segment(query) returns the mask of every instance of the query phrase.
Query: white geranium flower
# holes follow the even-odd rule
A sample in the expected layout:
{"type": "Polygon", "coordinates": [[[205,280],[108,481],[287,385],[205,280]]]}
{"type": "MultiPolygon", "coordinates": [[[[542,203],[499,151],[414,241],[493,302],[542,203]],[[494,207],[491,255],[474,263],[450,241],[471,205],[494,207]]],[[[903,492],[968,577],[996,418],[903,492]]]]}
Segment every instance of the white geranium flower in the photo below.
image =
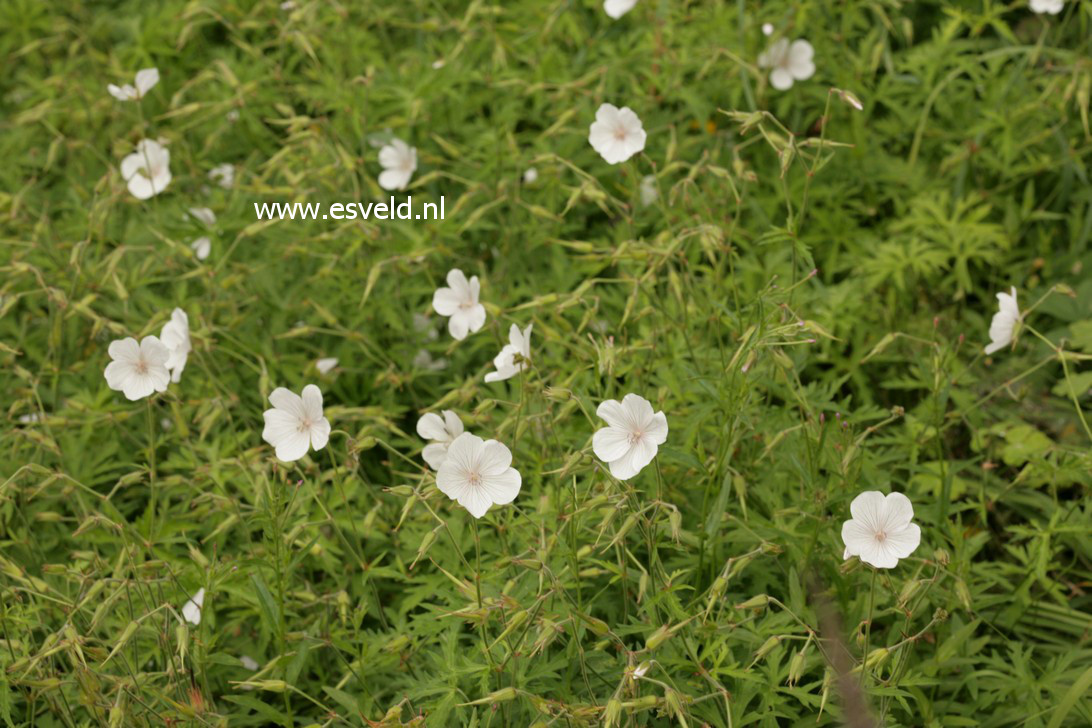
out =
{"type": "Polygon", "coordinates": [[[109,93],[115,98],[122,101],[127,101],[141,98],[158,83],[160,77],[157,68],[149,68],[138,71],[135,77],[135,85],[126,84],[120,87],[109,83],[107,87],[109,93]]]}
{"type": "Polygon", "coordinates": [[[532,184],[537,181],[539,175],[537,169],[532,167],[524,171],[522,179],[524,184],[528,185],[532,184]]]}
{"type": "Polygon", "coordinates": [[[194,253],[196,258],[200,261],[207,259],[211,251],[211,241],[209,237],[203,236],[192,242],[190,246],[194,253]]]}
{"type": "Polygon", "coordinates": [[[205,594],[205,588],[200,588],[192,599],[188,600],[182,608],[182,615],[186,622],[195,625],[199,625],[201,621],[203,605],[205,594]]]}
{"type": "Polygon", "coordinates": [[[240,664],[246,669],[253,672],[259,670],[260,666],[258,662],[252,658],[246,655],[239,656],[240,664]]]}
{"type": "Polygon", "coordinates": [[[660,198],[655,176],[653,175],[648,175],[642,178],[640,186],[640,198],[642,206],[648,207],[655,203],[660,198]]]}
{"type": "Polygon", "coordinates": [[[331,430],[330,422],[323,415],[323,400],[321,392],[317,386],[310,384],[303,388],[302,397],[280,386],[268,396],[273,408],[264,412],[265,427],[262,434],[263,439],[275,448],[277,458],[286,462],[296,461],[303,457],[312,446],[315,451],[323,449],[327,444],[331,430]]]}
{"type": "Polygon", "coordinates": [[[767,22],[762,24],[761,29],[765,36],[769,36],[772,35],[775,29],[771,23],[767,22]]]}
{"type": "Polygon", "coordinates": [[[521,488],[521,475],[511,466],[512,456],[507,446],[495,440],[486,441],[470,433],[464,433],[455,438],[448,448],[447,455],[436,475],[436,483],[439,490],[462,505],[476,518],[481,518],[493,504],[506,504],[513,501],[521,488]]]}
{"type": "Polygon", "coordinates": [[[192,348],[190,337],[187,314],[180,308],[175,308],[172,312],[171,318],[162,328],[160,338],[162,343],[169,350],[169,357],[165,365],[171,372],[171,381],[178,383],[192,348]]]}
{"type": "Polygon", "coordinates": [[[215,214],[210,208],[204,207],[192,207],[188,209],[190,215],[204,224],[210,227],[214,225],[217,219],[215,214]]]}
{"type": "Polygon", "coordinates": [[[1040,14],[1050,14],[1055,15],[1060,13],[1064,7],[1064,0],[1030,0],[1030,9],[1034,12],[1040,14]]]}
{"type": "Polygon", "coordinates": [[[852,519],[844,522],[842,529],[842,538],[845,545],[844,560],[856,555],[861,561],[877,568],[894,568],[900,559],[908,557],[919,545],[921,536],[920,527],[912,522],[913,508],[909,499],[901,493],[894,492],[886,495],[878,491],[867,491],[858,495],[852,502],[850,507],[852,519]]]}
{"type": "Polygon", "coordinates": [[[381,188],[392,191],[405,189],[417,167],[417,150],[409,146],[400,139],[394,138],[391,142],[380,149],[379,156],[379,162],[384,170],[379,176],[378,181],[381,188]]]}
{"type": "Polygon", "coordinates": [[[603,4],[603,8],[607,15],[613,19],[617,20],[634,8],[638,0],[605,0],[603,4]]]}
{"type": "Polygon", "coordinates": [[[208,178],[214,182],[218,183],[222,188],[230,188],[234,185],[235,167],[231,164],[225,163],[211,169],[208,174],[208,178]]]}
{"type": "Polygon", "coordinates": [[[418,435],[423,439],[430,441],[423,450],[422,457],[433,470],[438,470],[447,457],[448,449],[452,442],[464,432],[464,426],[457,414],[450,410],[442,410],[442,417],[434,413],[427,413],[421,416],[416,427],[418,435]]]}
{"type": "Polygon", "coordinates": [[[142,200],[148,199],[164,191],[172,179],[169,167],[170,157],[169,152],[159,141],[144,139],[139,142],[136,151],[123,159],[120,168],[122,176],[126,181],[131,194],[142,200]]]}
{"type": "Polygon", "coordinates": [[[320,374],[324,375],[336,368],[340,360],[334,356],[329,358],[322,358],[316,361],[316,368],[320,374]]]}
{"type": "Polygon", "coordinates": [[[813,61],[814,49],[808,41],[801,39],[796,40],[791,43],[784,37],[774,42],[758,57],[758,67],[771,69],[770,82],[775,89],[784,90],[791,88],[795,80],[806,80],[814,74],[815,66],[813,61]]]}
{"type": "Polygon", "coordinates": [[[436,371],[443,370],[447,365],[447,360],[443,358],[433,359],[432,355],[425,349],[420,349],[415,356],[413,362],[413,366],[423,370],[436,371]]]}
{"type": "Polygon", "coordinates": [[[509,335],[509,344],[504,346],[501,351],[494,359],[495,372],[490,372],[485,375],[485,382],[489,383],[506,380],[516,376],[521,372],[528,368],[530,359],[530,337],[533,324],[529,324],[522,333],[517,325],[511,324],[509,335]]]}
{"type": "Polygon", "coordinates": [[[105,370],[104,375],[110,389],[123,392],[127,399],[134,401],[150,395],[154,392],[165,392],[170,382],[170,374],[166,364],[170,357],[170,350],[156,336],[146,336],[139,343],[131,337],[111,342],[108,352],[112,360],[105,370]]]}
{"type": "Polygon", "coordinates": [[[447,275],[448,287],[441,287],[434,292],[433,307],[438,314],[449,318],[448,325],[450,334],[457,340],[464,340],[468,334],[480,330],[485,323],[486,313],[484,306],[479,303],[480,285],[477,275],[468,280],[460,269],[452,269],[447,275]]]}
{"type": "Polygon", "coordinates": [[[610,104],[604,103],[597,109],[596,120],[590,125],[589,141],[595,150],[610,164],[617,164],[627,160],[644,149],[647,134],[643,129],[641,119],[628,107],[618,108],[610,104]]]}
{"type": "Polygon", "coordinates": [[[1018,324],[1023,318],[1017,304],[1017,290],[1013,286],[1009,294],[1001,292],[997,294],[999,305],[999,311],[993,316],[989,330],[990,344],[986,346],[984,352],[989,355],[1011,344],[1018,324]]]}
{"type": "Polygon", "coordinates": [[[631,393],[624,396],[622,402],[608,400],[601,403],[597,410],[597,415],[608,423],[608,427],[598,430],[593,437],[593,452],[603,461],[609,464],[611,475],[620,480],[626,480],[634,477],[655,458],[659,445],[665,443],[668,433],[668,426],[665,414],[661,411],[655,413],[649,401],[639,395],[631,393]]]}

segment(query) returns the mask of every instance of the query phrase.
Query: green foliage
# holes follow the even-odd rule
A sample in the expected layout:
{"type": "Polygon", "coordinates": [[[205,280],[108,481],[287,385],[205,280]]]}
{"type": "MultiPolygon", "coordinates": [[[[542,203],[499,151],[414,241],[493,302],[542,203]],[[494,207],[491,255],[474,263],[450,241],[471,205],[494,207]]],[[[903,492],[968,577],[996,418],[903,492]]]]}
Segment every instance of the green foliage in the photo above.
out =
{"type": "Polygon", "coordinates": [[[1092,723],[1090,416],[1092,333],[1089,3],[1068,1],[1060,16],[1032,15],[1023,2],[646,0],[615,22],[592,0],[330,2],[258,0],[89,3],[0,1],[0,212],[0,366],[4,372],[0,478],[0,719],[5,726],[840,725],[865,701],[884,725],[1073,727],[1092,723]],[[414,428],[423,411],[456,410],[471,431],[507,443],[524,482],[517,500],[477,521],[436,489],[414,428]],[[419,149],[414,202],[446,200],[444,221],[257,221],[253,203],[382,201],[376,143],[396,135],[419,149]],[[129,402],[103,380],[110,340],[158,333],[176,305],[188,311],[195,348],[180,382],[147,401],[129,402]],[[613,480],[590,448],[599,401],[638,392],[667,414],[671,434],[651,465],[626,484],[613,480]],[[842,557],[841,525],[860,491],[906,492],[924,534],[918,551],[887,572],[842,557]],[[319,383],[334,430],[329,446],[293,464],[279,463],[260,435],[270,390],[319,383]],[[487,327],[457,343],[430,309],[432,293],[453,266],[482,278],[487,327]],[[588,145],[588,126],[601,102],[634,108],[649,135],[643,154],[610,167],[588,145]],[[815,45],[816,76],[779,93],[756,66],[765,24],[815,45]],[[168,141],[173,179],[166,192],[141,203],[128,193],[117,167],[141,137],[168,141]],[[506,383],[482,383],[512,324],[533,324],[532,369],[506,383]],[[1014,347],[983,356],[996,293],[1015,286],[1026,315],[1014,347]],[[104,88],[154,64],[163,79],[142,102],[116,102],[104,88]],[[200,625],[185,624],[181,607],[202,587],[207,591],[200,625]],[[223,162],[237,166],[236,187],[222,190],[206,174],[223,162]],[[218,217],[210,231],[186,212],[207,205],[218,217]],[[659,200],[641,204],[644,176],[654,174],[659,200]],[[209,234],[213,253],[200,262],[189,243],[209,234]],[[320,356],[341,362],[326,376],[314,368],[320,356]]]}

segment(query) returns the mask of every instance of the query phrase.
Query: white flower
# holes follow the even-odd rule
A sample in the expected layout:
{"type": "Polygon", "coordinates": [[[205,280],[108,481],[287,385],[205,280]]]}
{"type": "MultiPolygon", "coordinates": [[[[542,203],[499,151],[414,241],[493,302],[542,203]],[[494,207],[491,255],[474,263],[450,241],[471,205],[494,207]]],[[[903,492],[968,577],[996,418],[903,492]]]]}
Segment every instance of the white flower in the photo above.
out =
{"type": "Polygon", "coordinates": [[[647,207],[655,203],[659,197],[659,191],[656,183],[656,179],[654,175],[648,175],[642,178],[640,186],[640,199],[643,206],[647,207]]]}
{"type": "Polygon", "coordinates": [[[120,168],[122,176],[127,182],[130,193],[141,200],[148,199],[165,190],[172,178],[169,166],[170,157],[169,152],[163,145],[154,140],[145,139],[138,142],[137,151],[123,159],[120,168]]]}
{"type": "Polygon", "coordinates": [[[438,470],[446,458],[450,444],[464,432],[464,427],[457,414],[450,410],[442,410],[442,417],[434,413],[427,413],[421,416],[416,427],[418,435],[423,439],[431,441],[423,450],[422,457],[432,469],[438,470]]]}
{"type": "Polygon", "coordinates": [[[195,625],[199,625],[201,621],[203,604],[205,593],[205,588],[200,588],[192,599],[188,600],[182,608],[182,615],[186,622],[195,625]]]}
{"type": "Polygon", "coordinates": [[[415,148],[410,147],[400,139],[394,138],[390,143],[382,147],[379,152],[379,162],[384,170],[379,176],[378,181],[380,187],[386,190],[402,190],[407,186],[417,166],[417,152],[415,148]]]}
{"type": "Polygon", "coordinates": [[[1050,14],[1058,14],[1063,10],[1064,4],[1064,0],[1030,0],[1030,8],[1033,12],[1041,14],[1045,13],[1050,14]]]}
{"type": "Polygon", "coordinates": [[[325,375],[334,369],[339,364],[339,359],[335,357],[329,358],[322,358],[316,361],[316,368],[320,374],[325,375]]]}
{"type": "Polygon", "coordinates": [[[464,340],[468,334],[480,330],[485,323],[486,313],[484,306],[479,303],[480,285],[477,275],[468,280],[460,269],[451,269],[446,278],[449,287],[441,287],[434,292],[433,307],[438,314],[449,318],[448,327],[450,334],[457,340],[464,340]]]}
{"type": "Polygon", "coordinates": [[[507,380],[514,377],[527,368],[530,360],[530,337],[533,324],[529,324],[522,333],[517,325],[511,324],[509,335],[509,344],[504,346],[501,351],[493,360],[496,371],[487,373],[484,378],[487,383],[507,380]],[[515,360],[518,354],[519,361],[515,360]]]}
{"type": "MultiPolygon", "coordinates": [[[[234,183],[235,167],[231,164],[225,163],[211,169],[208,174],[208,178],[213,181],[218,183],[222,188],[231,188],[234,183]]],[[[236,117],[239,112],[235,111],[236,117]]]]}
{"type": "Polygon", "coordinates": [[[157,68],[149,68],[138,71],[135,77],[135,86],[128,84],[120,87],[109,83],[107,87],[109,93],[115,98],[122,101],[142,98],[152,88],[158,83],[160,77],[157,68]]]}
{"type": "Polygon", "coordinates": [[[773,42],[758,58],[759,67],[773,69],[770,75],[770,82],[775,89],[784,90],[791,88],[795,80],[806,80],[814,74],[816,68],[813,61],[814,49],[808,41],[799,39],[790,43],[786,37],[773,42]]]}
{"type": "Polygon", "coordinates": [[[246,669],[253,672],[259,670],[260,666],[258,662],[252,658],[246,655],[239,656],[240,664],[246,669]]]}
{"type": "Polygon", "coordinates": [[[610,164],[622,163],[645,148],[646,134],[638,117],[629,107],[618,108],[610,104],[604,103],[597,110],[596,119],[590,126],[589,141],[595,150],[610,164]]]}
{"type": "Polygon", "coordinates": [[[193,241],[190,246],[194,253],[196,258],[201,261],[207,259],[211,251],[211,242],[210,238],[203,236],[193,241]]]}
{"type": "Polygon", "coordinates": [[[858,495],[852,502],[850,507],[852,519],[844,522],[842,529],[842,538],[845,545],[844,560],[856,555],[861,561],[877,568],[894,568],[900,559],[908,557],[919,545],[921,536],[920,527],[912,522],[913,508],[909,499],[901,493],[894,492],[886,495],[878,491],[867,491],[858,495]]]}
{"type": "Polygon", "coordinates": [[[187,314],[180,308],[175,308],[172,312],[171,319],[166,323],[161,331],[160,338],[163,345],[167,347],[170,355],[165,365],[171,372],[171,381],[178,382],[185,367],[189,354],[192,349],[189,330],[187,314]]]}
{"type": "Polygon", "coordinates": [[[537,169],[533,167],[526,169],[523,175],[523,182],[528,185],[532,184],[537,180],[539,175],[537,169]]]}
{"type": "Polygon", "coordinates": [[[216,221],[216,215],[210,208],[204,207],[193,207],[188,209],[189,214],[196,219],[208,226],[213,226],[216,221]]]}
{"type": "Polygon", "coordinates": [[[415,331],[420,332],[424,332],[428,340],[436,340],[439,334],[432,322],[431,318],[427,315],[419,313],[414,313],[412,318],[415,331]]]}
{"type": "Polygon", "coordinates": [[[597,415],[608,423],[608,427],[598,430],[593,437],[593,450],[598,458],[608,463],[613,476],[620,480],[626,480],[634,477],[655,458],[659,444],[666,442],[668,426],[665,414],[661,411],[655,413],[649,401],[639,395],[630,393],[625,396],[622,401],[608,400],[601,403],[597,410],[597,415]]]}
{"type": "Polygon", "coordinates": [[[495,440],[484,441],[471,433],[464,433],[455,438],[448,448],[447,455],[436,475],[437,488],[451,499],[456,500],[476,518],[481,518],[493,504],[506,504],[513,501],[521,488],[521,475],[511,467],[512,455],[507,446],[495,440]]]}
{"type": "Polygon", "coordinates": [[[638,0],[605,0],[603,4],[603,8],[607,15],[613,19],[618,19],[634,8],[638,0]]]}
{"type": "Polygon", "coordinates": [[[226,120],[230,123],[234,123],[238,121],[240,117],[240,112],[236,109],[231,109],[225,116],[226,120]]]}
{"type": "Polygon", "coordinates": [[[761,28],[762,31],[765,36],[769,36],[773,34],[774,30],[774,26],[770,23],[767,22],[762,25],[761,28]]]}
{"type": "Polygon", "coordinates": [[[443,358],[433,359],[430,353],[424,349],[420,349],[415,356],[413,362],[414,367],[431,371],[438,371],[447,367],[447,360],[443,358]]]}
{"type": "Polygon", "coordinates": [[[282,387],[276,389],[268,396],[273,408],[264,412],[265,427],[262,434],[263,439],[275,448],[277,458],[286,462],[298,460],[307,454],[310,446],[319,451],[327,445],[331,429],[330,423],[323,415],[323,401],[321,392],[317,386],[310,384],[303,388],[302,397],[282,387]]]}
{"type": "Polygon", "coordinates": [[[169,349],[156,336],[146,336],[139,343],[131,337],[111,342],[108,352],[112,360],[105,370],[104,375],[110,389],[123,392],[127,399],[134,401],[150,395],[154,392],[162,392],[166,390],[170,381],[170,374],[166,365],[170,355],[169,349]]]}
{"type": "Polygon", "coordinates": [[[1017,304],[1017,290],[1012,286],[1010,295],[1002,292],[997,294],[999,305],[999,311],[993,316],[989,330],[990,344],[986,346],[984,352],[989,355],[1011,344],[1018,323],[1023,319],[1017,304]]]}

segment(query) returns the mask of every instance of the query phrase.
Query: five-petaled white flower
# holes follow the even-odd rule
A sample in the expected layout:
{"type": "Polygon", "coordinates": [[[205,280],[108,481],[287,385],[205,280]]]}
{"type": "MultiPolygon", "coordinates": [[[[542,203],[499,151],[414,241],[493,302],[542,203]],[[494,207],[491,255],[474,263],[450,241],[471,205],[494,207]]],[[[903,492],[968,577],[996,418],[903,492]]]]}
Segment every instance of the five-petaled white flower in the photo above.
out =
{"type": "Polygon", "coordinates": [[[486,441],[470,433],[462,433],[448,447],[447,455],[436,474],[436,483],[439,490],[462,505],[476,518],[481,518],[493,504],[506,504],[513,501],[521,488],[521,477],[518,471],[511,467],[512,455],[507,446],[495,440],[486,441]]]}
{"type": "Polygon", "coordinates": [[[449,318],[448,325],[450,334],[457,340],[464,340],[468,334],[480,330],[485,323],[486,313],[484,306],[479,303],[480,283],[477,276],[472,276],[468,281],[464,273],[458,269],[452,269],[447,275],[448,287],[441,287],[434,292],[433,307],[438,314],[449,318]]]}
{"type": "Polygon", "coordinates": [[[999,311],[993,316],[989,330],[990,344],[986,346],[984,352],[989,355],[1011,344],[1018,324],[1023,318],[1017,304],[1017,294],[1016,287],[1011,287],[1011,294],[1002,292],[997,294],[999,305],[999,311]]]}
{"type": "Polygon", "coordinates": [[[780,38],[768,47],[758,58],[758,67],[771,69],[770,82],[775,89],[784,90],[791,88],[795,80],[806,80],[815,73],[814,50],[808,41],[801,39],[796,40],[791,43],[785,38],[780,38]]]}
{"type": "Polygon", "coordinates": [[[200,588],[193,597],[184,604],[182,608],[182,615],[185,621],[195,625],[199,625],[201,621],[203,605],[205,594],[205,588],[200,588]]]}
{"type": "Polygon", "coordinates": [[[277,388],[268,396],[273,408],[264,412],[265,427],[262,434],[263,439],[275,448],[277,458],[286,462],[298,460],[307,454],[310,446],[317,451],[323,449],[327,444],[331,430],[330,422],[323,415],[323,400],[321,392],[317,386],[310,384],[303,388],[302,397],[282,387],[277,388]]]}
{"type": "Polygon", "coordinates": [[[172,179],[169,167],[170,155],[166,147],[154,140],[144,139],[138,143],[136,151],[123,159],[120,168],[122,176],[127,182],[130,193],[141,200],[148,199],[164,191],[172,179]]]}
{"type": "Polygon", "coordinates": [[[125,101],[142,98],[152,88],[158,83],[160,77],[157,68],[147,68],[137,72],[135,78],[135,85],[126,84],[120,87],[109,83],[107,87],[109,93],[118,100],[125,101]]]}
{"type": "Polygon", "coordinates": [[[208,178],[213,181],[218,183],[222,188],[231,188],[234,183],[235,169],[233,165],[229,163],[225,163],[217,166],[211,169],[208,174],[208,178]]]}
{"type": "Polygon", "coordinates": [[[190,246],[196,258],[200,261],[207,259],[211,251],[211,239],[205,235],[193,241],[190,246]]]}
{"type": "Polygon", "coordinates": [[[1030,9],[1034,12],[1040,14],[1058,14],[1063,10],[1064,4],[1064,0],[1030,0],[1030,9]]]}
{"type": "Polygon", "coordinates": [[[464,433],[464,426],[457,414],[450,410],[442,410],[442,417],[434,413],[425,413],[419,420],[416,427],[418,435],[422,438],[431,441],[424,448],[422,454],[423,458],[433,470],[438,470],[443,463],[447,456],[449,446],[458,437],[464,433]]]}
{"type": "Polygon", "coordinates": [[[593,449],[597,457],[609,464],[611,475],[620,480],[626,480],[634,477],[655,458],[659,445],[665,443],[668,433],[668,425],[664,412],[654,412],[650,402],[637,394],[630,393],[625,396],[620,404],[617,400],[608,400],[601,403],[597,410],[597,415],[608,423],[608,427],[598,430],[593,437],[593,449]]]}
{"type": "Polygon", "coordinates": [[[165,365],[171,373],[171,381],[178,383],[185,367],[189,354],[192,349],[187,314],[180,308],[175,308],[172,312],[171,318],[162,328],[160,338],[162,343],[169,350],[169,357],[165,365]]]}
{"type": "Polygon", "coordinates": [[[634,8],[638,0],[605,0],[603,4],[603,8],[607,15],[613,19],[618,19],[634,8]]]}
{"type": "Polygon", "coordinates": [[[589,142],[608,164],[617,164],[627,160],[644,149],[647,135],[638,116],[628,106],[621,109],[604,102],[597,111],[596,120],[590,125],[589,142]]]}
{"type": "Polygon", "coordinates": [[[487,383],[507,380],[517,375],[529,367],[530,357],[530,337],[533,324],[529,324],[522,332],[517,325],[512,323],[509,334],[509,344],[505,345],[493,361],[496,371],[487,373],[484,378],[487,383]]]}
{"type": "Polygon", "coordinates": [[[324,375],[336,368],[340,360],[334,356],[329,358],[321,358],[316,361],[316,368],[319,373],[324,375]]]}
{"type": "Polygon", "coordinates": [[[170,357],[170,350],[156,336],[146,336],[138,343],[136,339],[130,337],[114,341],[109,345],[108,352],[112,360],[106,367],[104,375],[110,389],[123,392],[127,399],[134,401],[150,395],[154,392],[165,392],[170,382],[170,374],[166,365],[170,357]]]}
{"type": "Polygon", "coordinates": [[[417,166],[417,151],[398,138],[393,138],[390,143],[382,147],[379,152],[379,162],[384,170],[379,176],[378,181],[380,187],[386,190],[402,190],[407,186],[417,166]]]}
{"type": "Polygon", "coordinates": [[[867,491],[858,495],[852,502],[850,507],[852,518],[844,523],[842,529],[842,538],[845,545],[844,559],[855,556],[865,563],[878,568],[894,568],[900,559],[908,557],[919,545],[921,537],[920,527],[912,522],[913,508],[909,499],[901,493],[893,492],[886,496],[880,491],[867,491]]]}

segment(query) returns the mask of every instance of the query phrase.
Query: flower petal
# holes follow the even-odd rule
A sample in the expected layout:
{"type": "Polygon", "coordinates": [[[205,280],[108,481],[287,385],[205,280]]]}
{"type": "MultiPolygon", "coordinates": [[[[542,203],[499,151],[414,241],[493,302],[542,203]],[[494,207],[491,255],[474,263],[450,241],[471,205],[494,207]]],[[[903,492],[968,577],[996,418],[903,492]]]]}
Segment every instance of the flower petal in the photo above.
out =
{"type": "Polygon", "coordinates": [[[593,451],[598,458],[604,462],[611,463],[622,458],[628,454],[630,448],[629,433],[623,429],[611,426],[596,431],[593,436],[593,451]]]}

